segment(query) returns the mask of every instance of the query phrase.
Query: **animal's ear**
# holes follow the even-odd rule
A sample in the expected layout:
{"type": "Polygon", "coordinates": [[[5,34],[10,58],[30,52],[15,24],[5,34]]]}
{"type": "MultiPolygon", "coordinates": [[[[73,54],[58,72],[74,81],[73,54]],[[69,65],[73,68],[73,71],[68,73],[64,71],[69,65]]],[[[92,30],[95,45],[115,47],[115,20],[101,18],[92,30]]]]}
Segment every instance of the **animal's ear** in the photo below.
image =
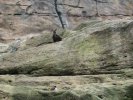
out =
{"type": "Polygon", "coordinates": [[[53,32],[56,32],[57,29],[54,29],[53,32]]]}

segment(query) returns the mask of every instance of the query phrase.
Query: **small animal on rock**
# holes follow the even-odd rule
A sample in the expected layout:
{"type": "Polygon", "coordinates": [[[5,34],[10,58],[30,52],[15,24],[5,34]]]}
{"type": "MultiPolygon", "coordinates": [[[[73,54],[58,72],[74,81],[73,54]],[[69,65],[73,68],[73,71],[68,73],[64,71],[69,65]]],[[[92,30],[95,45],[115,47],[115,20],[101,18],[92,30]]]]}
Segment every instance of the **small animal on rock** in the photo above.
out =
{"type": "Polygon", "coordinates": [[[57,42],[62,41],[62,38],[58,35],[56,34],[56,30],[54,30],[53,33],[53,42],[57,42]]]}
{"type": "Polygon", "coordinates": [[[57,86],[52,86],[50,90],[53,91],[57,91],[57,86]]]}

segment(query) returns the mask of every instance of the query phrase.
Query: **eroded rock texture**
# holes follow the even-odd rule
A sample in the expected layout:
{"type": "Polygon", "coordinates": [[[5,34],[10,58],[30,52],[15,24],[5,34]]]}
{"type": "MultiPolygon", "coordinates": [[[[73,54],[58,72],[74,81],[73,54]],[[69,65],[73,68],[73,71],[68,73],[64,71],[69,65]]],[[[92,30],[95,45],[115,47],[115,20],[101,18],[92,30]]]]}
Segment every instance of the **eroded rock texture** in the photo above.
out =
{"type": "Polygon", "coordinates": [[[133,21],[132,17],[133,13],[133,0],[19,0],[0,0],[0,100],[133,100],[133,30],[133,21]],[[53,43],[52,34],[53,29],[57,29],[58,27],[57,34],[62,37],[62,41],[53,43]],[[65,30],[61,30],[61,26],[67,29],[65,30]],[[56,89],[51,89],[51,88],[56,86],[56,89]]]}
{"type": "Polygon", "coordinates": [[[80,25],[75,30],[77,31],[65,31],[61,34],[63,38],[62,42],[52,43],[48,43],[40,45],[32,45],[32,42],[35,44],[38,43],[39,35],[36,39],[32,38],[36,41],[30,41],[28,46],[26,41],[22,43],[28,48],[23,49],[21,48],[17,51],[9,53],[3,53],[1,56],[0,65],[1,83],[0,83],[2,94],[6,95],[5,97],[10,99],[13,98],[13,100],[22,100],[27,98],[27,100],[40,100],[73,100],[104,100],[108,99],[113,100],[132,100],[132,95],[133,75],[132,70],[133,72],[133,53],[132,51],[133,47],[132,42],[133,44],[133,21],[121,19],[122,20],[111,20],[101,21],[97,20],[89,21],[80,25]],[[56,91],[49,89],[54,86],[58,86],[56,91]],[[4,75],[9,74],[11,75],[4,75]]]}
{"type": "Polygon", "coordinates": [[[0,41],[4,42],[8,41],[9,43],[17,34],[17,36],[27,34],[42,33],[47,30],[48,31],[54,28],[60,27],[69,28],[73,28],[88,18],[94,18],[99,17],[104,18],[104,19],[112,16],[121,18],[125,16],[132,16],[133,14],[133,1],[131,0],[1,0],[0,3],[0,31],[1,29],[0,37],[3,37],[0,41]]]}

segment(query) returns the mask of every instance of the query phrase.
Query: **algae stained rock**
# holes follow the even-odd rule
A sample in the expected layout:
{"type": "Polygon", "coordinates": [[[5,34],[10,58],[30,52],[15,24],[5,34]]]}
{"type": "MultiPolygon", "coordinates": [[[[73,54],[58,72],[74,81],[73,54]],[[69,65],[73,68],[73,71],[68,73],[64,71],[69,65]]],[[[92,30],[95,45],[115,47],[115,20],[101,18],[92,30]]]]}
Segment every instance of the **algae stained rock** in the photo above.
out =
{"type": "Polygon", "coordinates": [[[123,73],[127,70],[131,69],[132,71],[132,60],[133,54],[132,50],[133,46],[132,43],[133,34],[132,36],[133,22],[130,20],[115,20],[113,21],[98,21],[94,24],[83,29],[78,31],[72,32],[72,34],[67,37],[63,39],[63,41],[56,43],[52,43],[35,47],[32,47],[28,49],[16,52],[17,53],[10,53],[3,55],[3,61],[0,62],[1,68],[0,73],[3,74],[25,74],[41,76],[44,75],[79,75],[79,74],[83,75],[98,74],[102,73],[109,74],[118,74],[123,73]],[[12,73],[14,69],[15,73],[12,73]]]}
{"type": "Polygon", "coordinates": [[[133,98],[132,94],[133,90],[132,88],[133,84],[132,74],[133,68],[133,50],[133,20],[120,19],[122,20],[109,20],[101,21],[97,20],[91,21],[86,22],[85,27],[79,28],[73,31],[69,31],[68,35],[62,35],[66,33],[66,31],[61,35],[64,36],[62,41],[55,43],[45,44],[37,46],[35,45],[23,50],[19,50],[13,53],[6,53],[2,54],[2,60],[0,60],[0,98],[10,100],[132,100],[133,98]],[[57,86],[57,91],[52,91],[50,87],[57,86]]]}

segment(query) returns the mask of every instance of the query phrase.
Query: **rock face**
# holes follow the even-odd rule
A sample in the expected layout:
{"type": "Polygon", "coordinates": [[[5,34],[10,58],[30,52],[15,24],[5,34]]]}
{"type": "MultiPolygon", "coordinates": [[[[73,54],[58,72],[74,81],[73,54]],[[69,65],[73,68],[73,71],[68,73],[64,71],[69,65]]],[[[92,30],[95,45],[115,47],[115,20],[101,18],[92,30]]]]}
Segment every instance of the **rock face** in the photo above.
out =
{"type": "MultiPolygon", "coordinates": [[[[11,53],[4,55],[3,56],[4,61],[0,62],[1,68],[0,73],[3,74],[9,73],[16,74],[27,74],[40,76],[45,75],[77,75],[82,74],[86,75],[95,74],[105,73],[110,74],[112,73],[117,74],[122,73],[127,69],[132,69],[132,56],[133,58],[132,51],[132,43],[133,43],[132,39],[133,37],[132,32],[133,24],[132,20],[116,20],[112,21],[112,20],[103,21],[93,20],[95,21],[91,21],[87,22],[87,26],[84,28],[79,28],[79,30],[74,32],[70,32],[69,35],[60,42],[56,43],[52,43],[44,45],[38,46],[40,45],[34,45],[36,46],[25,50],[19,51],[15,53],[11,53]],[[12,73],[12,70],[16,71],[12,73]]],[[[37,43],[35,42],[30,42],[33,43],[37,43]]],[[[65,32],[62,34],[66,34],[65,32]]]]}
{"type": "Polygon", "coordinates": [[[104,18],[113,17],[119,17],[121,18],[125,16],[132,16],[133,14],[133,1],[131,0],[11,0],[13,1],[7,0],[0,0],[0,32],[1,30],[0,37],[0,41],[5,40],[10,43],[10,40],[14,39],[14,36],[19,35],[19,36],[29,34],[42,33],[47,30],[49,31],[54,28],[58,27],[73,28],[88,18],[93,18],[100,17],[106,19],[104,18]]]}
{"type": "Polygon", "coordinates": [[[45,43],[41,45],[33,45],[28,48],[22,49],[12,53],[8,53],[2,54],[0,62],[0,92],[0,98],[10,100],[72,100],[132,100],[133,98],[132,94],[133,90],[133,65],[133,51],[132,53],[133,45],[133,20],[122,19],[118,20],[107,20],[103,21],[97,20],[92,20],[82,24],[75,28],[75,31],[65,31],[60,34],[63,38],[63,40],[59,42],[55,43],[45,43]],[[58,87],[56,91],[50,89],[54,86],[58,87]]]}
{"type": "Polygon", "coordinates": [[[0,0],[0,100],[133,100],[133,30],[133,21],[132,17],[133,13],[133,0],[0,0]],[[58,42],[53,43],[52,34],[52,30],[57,28],[57,33],[63,40],[58,42]],[[61,31],[61,27],[66,29],[61,31]],[[56,87],[56,89],[51,89],[52,87],[56,87]]]}

